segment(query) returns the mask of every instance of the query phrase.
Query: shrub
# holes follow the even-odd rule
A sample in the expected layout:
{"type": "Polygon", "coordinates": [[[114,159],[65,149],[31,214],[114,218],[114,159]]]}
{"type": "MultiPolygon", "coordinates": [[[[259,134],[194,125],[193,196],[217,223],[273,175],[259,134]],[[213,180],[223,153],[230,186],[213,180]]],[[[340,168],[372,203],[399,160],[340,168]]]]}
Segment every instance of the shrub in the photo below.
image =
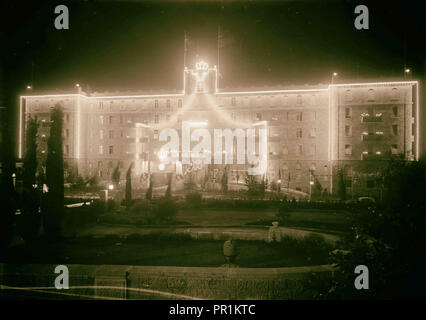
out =
{"type": "Polygon", "coordinates": [[[283,204],[279,207],[277,215],[278,219],[283,222],[287,220],[290,216],[290,214],[291,210],[287,204],[283,204]]]}
{"type": "Polygon", "coordinates": [[[143,214],[143,213],[151,210],[151,206],[150,201],[146,200],[135,200],[132,204],[129,211],[132,214],[143,214]]]}
{"type": "Polygon", "coordinates": [[[186,201],[189,206],[197,208],[201,206],[202,202],[202,196],[201,194],[196,192],[191,192],[193,193],[188,193],[186,196],[186,201]]]}
{"type": "Polygon", "coordinates": [[[168,198],[161,198],[156,204],[154,208],[154,212],[155,220],[160,221],[169,221],[173,219],[176,215],[178,210],[176,205],[172,199],[168,198]]]}

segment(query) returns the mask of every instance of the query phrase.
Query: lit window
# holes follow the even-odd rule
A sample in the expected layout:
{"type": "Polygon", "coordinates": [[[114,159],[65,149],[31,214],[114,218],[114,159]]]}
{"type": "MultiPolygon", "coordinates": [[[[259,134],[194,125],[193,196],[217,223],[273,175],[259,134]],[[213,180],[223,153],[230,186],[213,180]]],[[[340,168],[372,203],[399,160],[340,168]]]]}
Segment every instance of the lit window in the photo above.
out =
{"type": "Polygon", "coordinates": [[[345,127],[345,135],[346,137],[350,137],[352,135],[352,131],[351,126],[347,125],[345,127]]]}
{"type": "Polygon", "coordinates": [[[352,150],[351,145],[347,144],[345,146],[345,153],[346,155],[350,155],[352,154],[352,150]]]}
{"type": "Polygon", "coordinates": [[[101,144],[99,147],[99,154],[103,154],[103,147],[101,144]]]}
{"type": "Polygon", "coordinates": [[[398,125],[394,124],[393,126],[392,124],[392,129],[393,133],[395,136],[398,135],[398,125]]]}
{"type": "Polygon", "coordinates": [[[392,88],[391,93],[391,100],[397,100],[399,99],[399,95],[398,90],[397,88],[392,88]]]}
{"type": "Polygon", "coordinates": [[[103,124],[104,122],[104,116],[101,115],[99,118],[100,124],[103,124]]]}
{"type": "Polygon", "coordinates": [[[316,154],[316,145],[311,145],[310,148],[310,155],[313,156],[316,154]]]}
{"type": "Polygon", "coordinates": [[[310,137],[316,137],[316,128],[311,128],[310,131],[310,137]]]}
{"type": "Polygon", "coordinates": [[[393,106],[392,109],[393,115],[394,117],[398,117],[398,106],[393,106]]]}
{"type": "Polygon", "coordinates": [[[297,115],[297,121],[302,121],[303,119],[303,113],[302,112],[298,112],[297,115]]]}
{"type": "Polygon", "coordinates": [[[345,108],[345,118],[349,119],[349,117],[350,119],[352,115],[352,111],[351,108],[345,108]]]}
{"type": "Polygon", "coordinates": [[[284,106],[288,106],[288,96],[284,96],[283,100],[283,104],[284,106]]]}
{"type": "Polygon", "coordinates": [[[370,101],[374,101],[375,98],[374,91],[373,89],[369,89],[368,91],[367,100],[370,101]]]}
{"type": "Polygon", "coordinates": [[[283,154],[286,155],[288,154],[288,148],[289,147],[285,146],[283,148],[283,154]]]}
{"type": "Polygon", "coordinates": [[[102,141],[103,137],[103,130],[100,130],[100,138],[102,141]]]}
{"type": "Polygon", "coordinates": [[[352,101],[352,94],[351,90],[346,90],[345,95],[345,101],[349,101],[348,102],[352,101]]]}

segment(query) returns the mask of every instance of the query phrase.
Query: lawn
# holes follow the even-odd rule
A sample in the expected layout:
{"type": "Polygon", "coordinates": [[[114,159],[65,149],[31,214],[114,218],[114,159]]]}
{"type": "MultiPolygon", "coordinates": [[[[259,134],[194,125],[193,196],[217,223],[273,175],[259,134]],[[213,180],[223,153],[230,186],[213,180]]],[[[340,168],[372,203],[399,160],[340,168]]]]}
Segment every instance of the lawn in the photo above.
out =
{"type": "MultiPolygon", "coordinates": [[[[187,222],[194,226],[231,226],[254,225],[271,225],[272,221],[277,221],[276,210],[271,209],[238,211],[229,210],[191,209],[180,210],[176,217],[177,220],[187,222]]],[[[345,231],[349,229],[350,215],[347,211],[334,211],[310,209],[298,209],[291,212],[289,218],[279,224],[282,226],[312,229],[319,229],[323,231],[345,231]]]]}
{"type": "MultiPolygon", "coordinates": [[[[16,248],[11,257],[11,262],[19,263],[86,264],[94,264],[164,266],[211,267],[218,267],[225,263],[223,255],[223,241],[209,240],[194,240],[183,236],[173,237],[167,236],[152,235],[148,236],[131,236],[126,239],[121,239],[117,237],[94,238],[78,238],[52,242],[41,239],[34,247],[30,258],[25,254],[23,246],[16,248]]],[[[237,241],[239,255],[235,263],[241,267],[250,267],[254,268],[267,267],[281,267],[315,265],[326,264],[328,253],[331,247],[320,238],[310,238],[303,240],[288,239],[278,244],[269,244],[262,241],[237,241]]]]}
{"type": "Polygon", "coordinates": [[[258,219],[274,219],[276,212],[271,210],[245,210],[247,211],[239,210],[218,210],[199,208],[201,209],[191,209],[179,210],[175,220],[181,221],[185,221],[194,226],[239,226],[258,219]]]}

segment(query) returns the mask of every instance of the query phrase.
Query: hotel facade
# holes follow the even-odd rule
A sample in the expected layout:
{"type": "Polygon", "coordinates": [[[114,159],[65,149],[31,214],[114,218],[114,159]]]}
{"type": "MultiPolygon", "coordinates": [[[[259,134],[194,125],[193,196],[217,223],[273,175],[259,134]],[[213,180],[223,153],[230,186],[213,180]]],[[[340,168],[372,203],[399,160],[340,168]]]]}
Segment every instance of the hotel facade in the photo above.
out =
{"type": "MultiPolygon", "coordinates": [[[[183,90],[173,93],[151,94],[127,94],[85,93],[79,86],[75,92],[63,94],[43,94],[21,95],[19,101],[19,158],[24,157],[26,124],[29,117],[36,117],[40,123],[38,138],[39,165],[43,165],[47,152],[47,143],[50,127],[50,110],[59,104],[63,111],[63,150],[67,171],[74,170],[85,179],[96,176],[106,184],[111,181],[111,175],[117,164],[124,172],[132,163],[135,188],[146,188],[149,175],[173,172],[175,177],[185,179],[189,172],[195,173],[199,183],[213,182],[219,183],[224,170],[228,170],[228,182],[232,185],[243,184],[250,164],[237,164],[237,157],[233,155],[233,164],[208,164],[182,163],[182,149],[178,150],[179,160],[169,164],[163,164],[159,152],[165,142],[159,139],[162,129],[173,128],[182,136],[182,123],[191,123],[194,127],[201,126],[213,134],[214,129],[243,129],[261,127],[267,130],[266,176],[269,182],[274,182],[284,190],[310,194],[313,181],[318,181],[325,192],[337,193],[337,170],[342,169],[347,190],[352,196],[375,195],[376,183],[375,174],[380,167],[393,156],[401,154],[408,160],[419,159],[419,85],[417,81],[407,81],[337,84],[313,87],[246,91],[234,90],[220,90],[217,85],[218,69],[209,67],[206,63],[200,62],[192,69],[185,68],[183,74],[183,90]]],[[[191,147],[199,142],[191,141],[191,147]]]]}

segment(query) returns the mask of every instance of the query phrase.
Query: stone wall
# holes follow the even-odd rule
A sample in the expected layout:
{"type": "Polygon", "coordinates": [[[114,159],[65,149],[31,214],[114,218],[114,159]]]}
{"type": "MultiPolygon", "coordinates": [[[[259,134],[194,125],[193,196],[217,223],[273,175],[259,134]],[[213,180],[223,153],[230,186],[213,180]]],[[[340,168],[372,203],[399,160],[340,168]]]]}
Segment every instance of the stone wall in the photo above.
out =
{"type": "MultiPolygon", "coordinates": [[[[331,277],[333,270],[330,265],[303,267],[279,268],[214,268],[192,267],[162,267],[106,265],[102,266],[84,265],[68,265],[70,290],[61,290],[60,293],[75,294],[77,299],[92,296],[111,298],[144,299],[190,299],[194,298],[203,299],[311,299],[315,292],[305,286],[302,281],[312,274],[316,274],[322,277],[331,277]]],[[[59,275],[54,273],[55,265],[34,265],[0,264],[0,285],[14,287],[52,287],[51,289],[37,288],[41,290],[50,290],[58,292],[54,287],[54,280],[59,275]]]]}

